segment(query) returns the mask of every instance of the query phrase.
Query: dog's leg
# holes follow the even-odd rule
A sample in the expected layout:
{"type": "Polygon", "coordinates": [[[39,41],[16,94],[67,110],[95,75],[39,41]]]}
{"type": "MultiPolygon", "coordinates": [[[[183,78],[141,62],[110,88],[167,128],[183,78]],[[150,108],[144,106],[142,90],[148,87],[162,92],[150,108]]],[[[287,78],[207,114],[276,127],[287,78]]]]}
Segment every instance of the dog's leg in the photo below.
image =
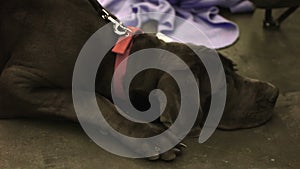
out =
{"type": "MultiPolygon", "coordinates": [[[[23,67],[14,66],[13,68],[7,68],[3,73],[0,79],[0,118],[6,118],[46,116],[57,116],[69,119],[77,122],[77,117],[74,109],[72,97],[72,92],[70,89],[54,88],[41,84],[39,78],[23,67]]],[[[110,126],[119,132],[132,137],[149,137],[160,134],[165,129],[152,123],[139,124],[131,122],[124,117],[120,115],[114,105],[109,100],[102,96],[97,95],[98,104],[102,111],[103,115],[110,126]]],[[[175,148],[157,157],[166,160],[171,160],[175,159],[178,152],[178,148],[175,148]]],[[[136,147],[129,147],[138,152],[136,153],[142,153],[148,149],[154,149],[157,147],[150,147],[147,145],[143,145],[131,144],[136,147]]],[[[170,132],[169,138],[162,138],[165,145],[166,144],[172,144],[175,138],[170,132]]],[[[106,129],[100,124],[91,124],[99,126],[99,130],[106,129]]],[[[89,120],[88,113],[84,120],[89,120]]]]}
{"type": "MultiPolygon", "coordinates": [[[[179,89],[176,82],[170,75],[166,74],[164,74],[159,81],[158,85],[158,89],[162,89],[165,94],[167,98],[167,102],[166,105],[165,110],[160,110],[165,112],[160,116],[160,120],[166,127],[170,127],[175,121],[177,118],[180,109],[181,103],[181,99],[190,99],[188,98],[181,98],[180,90],[179,89]]],[[[202,110],[200,107],[198,114],[193,130],[190,132],[190,136],[197,136],[200,132],[200,124],[203,114],[202,110]]],[[[181,78],[186,79],[186,74],[184,71],[180,71],[183,77],[181,78]]],[[[183,119],[181,119],[183,123],[187,122],[183,119]]],[[[190,102],[193,103],[192,99],[190,102]]],[[[159,101],[162,102],[162,100],[159,101]]],[[[179,74],[180,70],[178,73],[179,74]]]]}
{"type": "MultiPolygon", "coordinates": [[[[132,122],[120,115],[120,114],[113,104],[109,100],[102,96],[98,96],[97,99],[101,109],[104,117],[108,117],[106,119],[111,126],[119,132],[120,132],[128,136],[130,136],[136,138],[144,138],[154,136],[164,132],[164,128],[161,126],[151,123],[143,123],[139,124],[135,123],[132,122]]],[[[181,148],[182,148],[181,144],[179,144],[172,149],[162,154],[158,155],[155,157],[149,159],[159,159],[159,158],[166,161],[174,160],[175,159],[177,155],[181,154],[181,148]]],[[[164,145],[172,145],[172,142],[176,140],[178,138],[171,133],[167,133],[169,134],[168,138],[160,138],[164,145]]],[[[137,153],[142,153],[148,149],[152,149],[156,147],[149,147],[149,145],[140,145],[132,143],[137,147],[129,147],[138,150],[143,152],[139,152],[137,153]]]]}
{"type": "Polygon", "coordinates": [[[72,99],[69,91],[65,89],[61,88],[57,88],[46,83],[42,78],[35,74],[28,68],[21,66],[12,66],[6,69],[5,69],[0,78],[0,93],[1,91],[0,100],[0,118],[9,118],[47,116],[58,116],[67,118],[76,121],[76,114],[73,113],[74,111],[72,107],[72,99]]]}

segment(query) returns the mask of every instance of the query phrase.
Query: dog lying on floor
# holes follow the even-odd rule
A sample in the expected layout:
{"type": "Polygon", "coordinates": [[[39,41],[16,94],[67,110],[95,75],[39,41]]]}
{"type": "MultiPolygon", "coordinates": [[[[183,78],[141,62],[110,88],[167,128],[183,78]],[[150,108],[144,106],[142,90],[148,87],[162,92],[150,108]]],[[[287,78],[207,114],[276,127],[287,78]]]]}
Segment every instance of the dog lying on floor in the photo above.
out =
{"type": "MultiPolygon", "coordinates": [[[[5,62],[0,78],[0,118],[5,119],[22,117],[51,116],[60,116],[77,122],[77,117],[74,109],[72,97],[72,78],[75,62],[82,47],[91,35],[108,22],[100,19],[97,13],[87,0],[70,0],[66,1],[56,0],[12,0],[0,2],[0,60],[5,62]]],[[[102,62],[97,75],[96,84],[97,101],[101,108],[103,115],[111,126],[123,134],[134,137],[147,137],[155,135],[165,130],[164,126],[168,126],[177,117],[179,93],[173,78],[163,72],[154,70],[148,70],[139,75],[132,84],[130,88],[130,95],[132,104],[139,109],[146,109],[149,105],[147,97],[150,91],[158,88],[164,91],[169,100],[166,109],[158,121],[162,124],[154,123],[136,124],[126,119],[120,115],[111,100],[111,82],[114,71],[115,53],[109,52],[102,62]]],[[[258,126],[268,121],[272,115],[272,111],[278,96],[278,89],[269,83],[242,77],[236,73],[233,62],[221,55],[220,56],[226,75],[228,95],[224,114],[218,128],[231,130],[258,126]]],[[[199,128],[205,119],[210,100],[210,83],[205,68],[188,46],[178,43],[166,43],[160,40],[156,36],[149,34],[142,34],[134,39],[131,53],[147,48],[160,48],[176,54],[190,66],[200,85],[201,108],[195,128],[199,128]]],[[[156,159],[171,160],[175,159],[179,149],[175,148],[160,155],[156,159]]],[[[210,50],[199,46],[198,50],[210,50]]],[[[112,37],[115,32],[111,31],[112,37]]]]}

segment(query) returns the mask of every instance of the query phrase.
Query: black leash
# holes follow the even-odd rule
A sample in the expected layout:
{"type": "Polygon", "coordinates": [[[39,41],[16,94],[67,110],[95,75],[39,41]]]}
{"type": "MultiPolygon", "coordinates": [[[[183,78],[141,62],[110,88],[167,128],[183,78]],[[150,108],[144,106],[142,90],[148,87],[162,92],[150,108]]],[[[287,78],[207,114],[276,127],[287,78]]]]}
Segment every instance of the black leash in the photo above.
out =
{"type": "Polygon", "coordinates": [[[95,9],[102,19],[103,19],[108,22],[112,22],[113,24],[114,32],[118,35],[122,36],[128,34],[128,32],[131,32],[131,30],[124,26],[120,20],[109,12],[104,8],[101,5],[97,0],[88,0],[95,9]]]}
{"type": "Polygon", "coordinates": [[[94,8],[100,16],[101,17],[105,20],[109,22],[111,21],[108,20],[108,16],[110,16],[114,18],[115,20],[119,20],[109,12],[104,8],[103,8],[97,0],[89,0],[89,1],[94,8]]]}

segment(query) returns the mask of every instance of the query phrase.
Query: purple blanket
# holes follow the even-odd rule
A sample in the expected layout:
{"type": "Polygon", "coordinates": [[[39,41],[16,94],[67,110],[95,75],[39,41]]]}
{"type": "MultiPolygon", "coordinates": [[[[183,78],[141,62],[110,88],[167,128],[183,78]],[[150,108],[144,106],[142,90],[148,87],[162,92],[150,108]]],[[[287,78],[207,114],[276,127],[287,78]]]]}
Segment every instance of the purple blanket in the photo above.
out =
{"type": "Polygon", "coordinates": [[[234,43],[238,39],[239,33],[238,26],[232,22],[219,15],[219,11],[218,6],[228,8],[234,13],[253,11],[254,7],[253,4],[247,0],[97,0],[112,13],[122,20],[125,25],[130,26],[141,27],[142,24],[150,20],[156,20],[158,23],[158,31],[178,42],[191,43],[198,45],[203,45],[212,48],[217,48],[215,49],[226,47],[234,43]],[[184,19],[180,19],[174,16],[178,16],[184,19]],[[203,33],[199,35],[199,29],[203,33]]]}

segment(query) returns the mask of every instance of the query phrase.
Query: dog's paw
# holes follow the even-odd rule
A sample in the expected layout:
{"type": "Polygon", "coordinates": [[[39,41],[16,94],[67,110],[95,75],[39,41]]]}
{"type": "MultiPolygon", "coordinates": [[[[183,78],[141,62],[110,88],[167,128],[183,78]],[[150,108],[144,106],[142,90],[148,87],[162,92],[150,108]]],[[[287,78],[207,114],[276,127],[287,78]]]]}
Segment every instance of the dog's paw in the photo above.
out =
{"type": "MultiPolygon", "coordinates": [[[[145,143],[141,145],[137,144],[130,144],[134,146],[135,147],[130,147],[134,150],[139,154],[146,157],[149,154],[155,154],[152,156],[147,158],[150,160],[153,161],[159,160],[168,161],[172,161],[174,160],[183,153],[183,151],[187,146],[183,143],[179,143],[180,141],[178,137],[174,134],[161,126],[153,125],[155,124],[150,124],[151,126],[151,130],[144,130],[143,138],[147,139],[146,140],[145,143]],[[152,137],[154,136],[158,136],[153,140],[149,141],[148,138],[152,137]],[[172,147],[170,150],[166,151],[167,147],[172,147]]],[[[137,131],[142,132],[142,129],[137,131]]],[[[138,135],[141,136],[141,133],[138,135]]]]}
{"type": "Polygon", "coordinates": [[[156,155],[148,158],[148,160],[153,161],[159,160],[160,159],[164,161],[171,161],[175,160],[178,156],[182,155],[183,151],[188,147],[183,143],[181,143],[179,144],[170,150],[164,153],[160,154],[159,153],[156,155]]]}

